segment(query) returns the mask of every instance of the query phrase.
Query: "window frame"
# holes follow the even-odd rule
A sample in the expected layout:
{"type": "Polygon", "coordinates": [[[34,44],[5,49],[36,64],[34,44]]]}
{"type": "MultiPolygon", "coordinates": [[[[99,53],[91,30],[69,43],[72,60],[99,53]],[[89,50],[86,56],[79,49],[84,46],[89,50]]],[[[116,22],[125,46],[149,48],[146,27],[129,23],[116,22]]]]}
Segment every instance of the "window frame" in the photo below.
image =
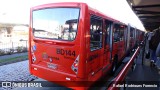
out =
{"type": "Polygon", "coordinates": [[[49,7],[47,8],[43,8],[37,9],[32,11],[32,19],[31,17],[32,21],[31,20],[32,24],[32,30],[33,36],[36,40],[37,37],[37,39],[48,40],[53,40],[66,41],[72,42],[72,41],[76,40],[78,34],[78,30],[80,18],[81,13],[80,15],[81,11],[81,8],[77,7],[49,7]],[[38,37],[34,35],[35,29],[33,26],[33,12],[36,11],[48,9],[56,9],[57,8],[72,8],[79,9],[77,21],[77,29],[75,38],[72,40],[58,39],[54,38],[50,38],[38,37]]]}
{"type": "Polygon", "coordinates": [[[116,27],[120,25],[118,23],[114,23],[113,28],[113,42],[116,43],[120,41],[119,39],[118,38],[119,36],[120,30],[116,29],[119,27],[116,27]],[[118,33],[117,36],[117,38],[116,39],[117,39],[119,40],[116,40],[115,39],[115,35],[115,31],[118,33]],[[114,30],[114,29],[115,29],[115,30],[114,30]]]}
{"type": "MultiPolygon", "coordinates": [[[[96,15],[90,14],[90,51],[94,51],[99,50],[102,48],[103,48],[103,32],[104,34],[103,29],[103,18],[96,15]],[[95,37],[91,35],[94,35],[93,30],[93,25],[91,29],[92,21],[91,23],[92,19],[95,20],[97,20],[96,23],[93,24],[96,24],[96,32],[97,30],[97,26],[100,25],[101,26],[101,30],[99,34],[98,35],[100,36],[100,40],[98,41],[100,45],[97,47],[92,49],[91,44],[93,38],[91,37],[95,37]],[[102,22],[99,24],[97,24],[98,21],[102,22]]],[[[97,35],[96,33],[95,35],[97,35]]]]}
{"type": "Polygon", "coordinates": [[[119,35],[120,40],[118,41],[124,41],[125,39],[125,25],[120,24],[120,28],[119,35]],[[124,27],[121,27],[122,26],[124,27]],[[124,35],[121,35],[122,34],[124,35]]]}
{"type": "Polygon", "coordinates": [[[105,25],[104,26],[106,27],[104,27],[106,31],[105,32],[105,43],[104,41],[105,45],[110,45],[110,40],[112,28],[113,22],[109,20],[105,19],[104,23],[105,21],[105,25]]]}

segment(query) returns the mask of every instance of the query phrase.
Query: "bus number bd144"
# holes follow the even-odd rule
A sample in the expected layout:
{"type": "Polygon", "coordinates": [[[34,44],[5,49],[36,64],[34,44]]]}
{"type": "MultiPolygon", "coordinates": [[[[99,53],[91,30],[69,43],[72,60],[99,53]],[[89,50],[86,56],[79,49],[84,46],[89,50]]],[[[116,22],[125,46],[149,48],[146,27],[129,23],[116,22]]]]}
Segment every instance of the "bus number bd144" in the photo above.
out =
{"type": "Polygon", "coordinates": [[[59,54],[69,56],[74,56],[75,58],[76,54],[75,51],[68,50],[60,49],[56,49],[56,53],[59,54]]]}

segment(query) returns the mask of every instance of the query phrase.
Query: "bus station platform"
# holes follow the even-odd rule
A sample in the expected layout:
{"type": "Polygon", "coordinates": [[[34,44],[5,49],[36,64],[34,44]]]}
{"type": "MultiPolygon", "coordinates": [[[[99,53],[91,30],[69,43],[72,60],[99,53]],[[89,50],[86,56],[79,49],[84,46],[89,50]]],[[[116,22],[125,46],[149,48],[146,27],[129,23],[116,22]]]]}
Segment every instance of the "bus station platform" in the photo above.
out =
{"type": "MultiPolygon", "coordinates": [[[[154,67],[150,67],[149,63],[151,62],[145,58],[142,65],[142,50],[140,50],[141,54],[140,52],[138,56],[135,60],[134,58],[134,63],[135,63],[128,71],[124,79],[124,84],[119,84],[115,87],[117,87],[121,90],[160,90],[160,71],[154,67]],[[127,85],[129,86],[124,86],[127,85]]],[[[129,61],[131,57],[126,57],[122,62],[122,63],[117,70],[114,75],[108,75],[102,79],[103,85],[98,86],[97,84],[100,82],[95,83],[95,87],[94,85],[88,90],[118,90],[116,89],[112,89],[108,88],[111,87],[113,80],[114,82],[115,76],[116,78],[128,62],[129,61]],[[104,83],[105,82],[107,83],[104,83]]],[[[14,90],[46,90],[72,90],[69,88],[65,88],[67,87],[60,86],[51,82],[44,80],[40,78],[31,82],[45,82],[46,85],[51,87],[34,87],[27,88],[29,87],[21,88],[15,88],[14,90]]]]}
{"type": "MultiPolygon", "coordinates": [[[[129,70],[124,80],[124,85],[122,84],[117,85],[117,87],[121,87],[118,89],[122,90],[160,90],[160,70],[158,70],[158,69],[154,67],[150,67],[150,60],[146,59],[145,58],[143,62],[142,59],[142,52],[144,51],[140,50],[140,52],[138,56],[135,61],[135,65],[130,69],[129,70]],[[125,87],[125,83],[127,85],[131,85],[125,87]],[[156,85],[158,86],[153,86],[156,85]],[[145,86],[146,84],[146,88],[145,86]],[[148,88],[147,86],[148,84],[148,88]]],[[[128,61],[132,57],[126,57],[122,62],[122,63],[119,67],[114,75],[108,79],[107,78],[103,80],[109,80],[105,82],[107,82],[104,86],[99,88],[91,87],[91,90],[108,90],[108,88],[110,84],[110,81],[113,81],[116,76],[117,78],[117,76],[124,67],[128,61]]],[[[110,90],[118,90],[116,89],[109,89],[110,90]]]]}

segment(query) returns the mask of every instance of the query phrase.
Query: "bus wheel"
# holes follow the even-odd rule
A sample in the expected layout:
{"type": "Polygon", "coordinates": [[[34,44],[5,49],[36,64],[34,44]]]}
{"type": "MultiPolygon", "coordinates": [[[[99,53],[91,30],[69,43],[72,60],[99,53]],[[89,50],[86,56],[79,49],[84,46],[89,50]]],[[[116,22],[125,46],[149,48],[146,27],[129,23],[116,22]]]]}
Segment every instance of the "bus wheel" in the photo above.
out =
{"type": "Polygon", "coordinates": [[[116,71],[117,67],[118,60],[118,56],[116,55],[115,54],[114,58],[111,69],[111,75],[114,75],[116,71]]]}

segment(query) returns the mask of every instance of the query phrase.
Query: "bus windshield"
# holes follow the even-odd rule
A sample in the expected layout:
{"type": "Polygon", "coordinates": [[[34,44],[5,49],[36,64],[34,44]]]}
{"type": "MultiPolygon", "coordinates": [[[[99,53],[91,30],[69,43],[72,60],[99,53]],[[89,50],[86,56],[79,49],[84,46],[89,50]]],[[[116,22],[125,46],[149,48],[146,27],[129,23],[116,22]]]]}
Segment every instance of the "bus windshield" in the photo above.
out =
{"type": "Polygon", "coordinates": [[[39,38],[45,39],[49,39],[66,40],[70,41],[74,40],[77,34],[78,25],[79,11],[80,11],[79,8],[48,8],[46,9],[42,9],[33,11],[33,29],[33,33],[34,37],[39,38]]]}

